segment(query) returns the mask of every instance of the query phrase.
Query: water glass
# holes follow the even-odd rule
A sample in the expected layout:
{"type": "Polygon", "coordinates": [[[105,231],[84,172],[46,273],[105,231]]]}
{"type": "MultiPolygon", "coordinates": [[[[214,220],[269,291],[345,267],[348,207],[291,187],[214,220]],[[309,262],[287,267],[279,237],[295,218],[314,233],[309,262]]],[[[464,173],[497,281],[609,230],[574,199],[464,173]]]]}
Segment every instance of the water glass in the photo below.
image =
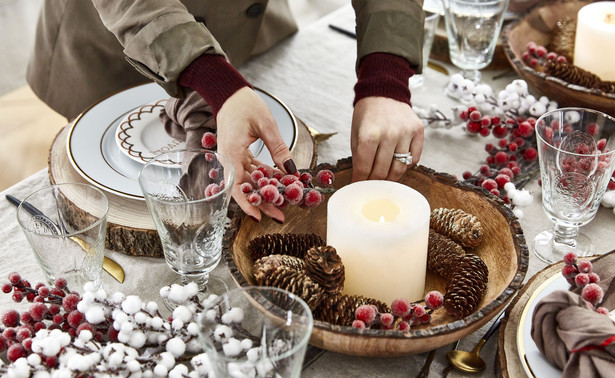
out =
{"type": "MultiPolygon", "coordinates": [[[[427,65],[433,44],[440,17],[440,13],[425,11],[424,29],[422,55],[422,68],[424,71],[427,65]]],[[[422,74],[415,74],[410,78],[409,83],[410,88],[417,88],[423,85],[424,81],[424,78],[422,74]]]]}
{"type": "Polygon", "coordinates": [[[544,114],[537,120],[536,130],[542,186],[542,202],[544,210],[549,219],[555,223],[554,229],[538,233],[532,244],[533,251],[542,260],[549,263],[560,261],[567,252],[574,252],[579,256],[589,256],[595,253],[593,245],[587,237],[579,232],[580,227],[590,222],[595,216],[615,167],[615,118],[595,110],[579,108],[562,108],[544,114]]]}
{"type": "Polygon", "coordinates": [[[229,159],[215,151],[186,149],[172,151],[156,156],[142,168],[138,180],[148,207],[161,240],[166,262],[171,269],[180,275],[181,283],[186,284],[192,281],[197,283],[201,291],[206,291],[210,272],[217,266],[221,258],[223,234],[227,223],[227,211],[231,196],[231,190],[235,175],[233,166],[229,159]]]}
{"type": "Polygon", "coordinates": [[[36,258],[49,284],[53,285],[56,279],[65,278],[70,290],[81,291],[85,282],[92,282],[98,287],[101,283],[101,276],[104,254],[107,218],[109,206],[107,198],[102,191],[88,184],[67,183],[49,186],[38,190],[27,196],[17,210],[17,219],[34,252],[36,258]]]}
{"type": "Polygon", "coordinates": [[[480,81],[480,74],[479,70],[487,66],[491,63],[501,30],[504,15],[507,9],[509,0],[443,0],[444,4],[445,18],[450,59],[454,65],[462,69],[462,76],[475,82],[480,81]]]}
{"type": "Polygon", "coordinates": [[[208,356],[210,364],[217,377],[300,377],[304,357],[313,326],[312,312],[304,301],[288,291],[271,287],[245,287],[231,290],[225,294],[205,301],[204,308],[199,321],[199,337],[202,345],[208,356]]]}

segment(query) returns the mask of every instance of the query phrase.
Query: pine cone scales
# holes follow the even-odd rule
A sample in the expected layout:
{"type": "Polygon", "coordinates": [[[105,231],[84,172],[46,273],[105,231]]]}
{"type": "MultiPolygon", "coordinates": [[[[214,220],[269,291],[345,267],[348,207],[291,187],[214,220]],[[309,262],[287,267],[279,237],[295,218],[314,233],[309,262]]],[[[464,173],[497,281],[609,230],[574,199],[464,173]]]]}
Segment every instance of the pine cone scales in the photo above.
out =
{"type": "Polygon", "coordinates": [[[457,261],[457,257],[465,254],[464,249],[458,244],[449,238],[436,232],[431,228],[429,232],[428,250],[427,269],[431,271],[435,272],[447,280],[454,270],[455,264],[457,261]]]}
{"type": "Polygon", "coordinates": [[[280,288],[288,291],[298,296],[306,302],[310,309],[314,311],[318,306],[324,297],[324,293],[323,289],[303,272],[285,265],[276,266],[272,264],[264,264],[259,266],[260,270],[253,269],[254,277],[259,286],[270,286],[280,288]]]}
{"type": "Polygon", "coordinates": [[[341,325],[350,326],[355,318],[355,309],[362,305],[367,304],[376,306],[380,313],[390,312],[390,308],[384,303],[375,299],[356,295],[325,294],[325,297],[314,313],[314,318],[318,320],[337,325],[341,325]]]}
{"type": "Polygon", "coordinates": [[[596,75],[579,67],[566,62],[549,61],[545,63],[545,74],[558,78],[570,84],[577,85],[588,88],[598,88],[602,80],[596,75]]]}
{"type": "Polygon", "coordinates": [[[264,270],[270,270],[279,266],[286,266],[294,269],[300,271],[305,271],[305,263],[302,259],[292,256],[275,254],[273,255],[265,256],[259,259],[254,263],[253,268],[253,272],[264,270]]]}
{"type": "Polygon", "coordinates": [[[437,208],[432,211],[430,219],[430,227],[435,231],[448,237],[459,244],[463,247],[474,248],[481,242],[483,234],[481,223],[476,217],[460,209],[437,208]]]}
{"type": "Polygon", "coordinates": [[[329,293],[338,293],[342,291],[345,278],[345,269],[341,259],[334,248],[330,246],[315,246],[308,250],[305,257],[305,265],[306,273],[326,291],[329,293]]]}
{"type": "Polygon", "coordinates": [[[471,254],[467,254],[456,258],[456,266],[447,283],[446,292],[444,299],[444,306],[448,313],[456,319],[460,319],[474,312],[478,307],[485,293],[488,279],[488,269],[485,263],[478,256],[471,254]]]}
{"type": "Polygon", "coordinates": [[[325,242],[317,235],[311,233],[301,234],[281,234],[278,233],[274,234],[267,234],[259,236],[251,240],[248,246],[248,251],[252,257],[253,262],[264,256],[275,254],[288,255],[297,257],[303,259],[308,249],[314,246],[324,246],[325,242]]]}

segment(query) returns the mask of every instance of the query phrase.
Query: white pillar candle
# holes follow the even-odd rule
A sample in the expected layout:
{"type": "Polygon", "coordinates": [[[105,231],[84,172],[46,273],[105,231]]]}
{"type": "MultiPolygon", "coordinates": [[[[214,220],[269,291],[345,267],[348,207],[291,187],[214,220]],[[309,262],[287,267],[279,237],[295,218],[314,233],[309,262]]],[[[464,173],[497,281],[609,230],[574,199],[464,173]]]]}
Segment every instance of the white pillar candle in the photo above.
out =
{"type": "Polygon", "coordinates": [[[327,228],[327,244],[335,248],[345,267],[344,293],[351,295],[362,295],[380,300],[389,305],[394,299],[402,297],[412,301],[420,299],[424,296],[429,228],[430,206],[426,199],[417,191],[405,185],[390,181],[369,180],[353,183],[337,190],[328,201],[327,228]]]}
{"type": "Polygon", "coordinates": [[[613,63],[615,59],[615,2],[611,1],[602,1],[591,3],[581,8],[578,13],[574,52],[574,64],[597,75],[604,81],[615,81],[615,64],[613,63]]]}

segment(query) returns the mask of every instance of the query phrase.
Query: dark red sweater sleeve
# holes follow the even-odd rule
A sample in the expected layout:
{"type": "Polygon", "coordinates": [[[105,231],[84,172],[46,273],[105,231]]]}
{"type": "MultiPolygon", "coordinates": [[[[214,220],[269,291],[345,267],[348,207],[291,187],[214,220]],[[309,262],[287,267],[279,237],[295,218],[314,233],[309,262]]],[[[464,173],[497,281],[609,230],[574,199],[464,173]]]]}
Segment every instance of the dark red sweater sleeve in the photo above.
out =
{"type": "Polygon", "coordinates": [[[362,58],[360,62],[357,82],[354,88],[355,92],[355,97],[353,105],[363,98],[373,96],[386,97],[409,104],[411,97],[408,80],[415,72],[406,59],[389,53],[372,53],[362,58]]]}
{"type": "Polygon", "coordinates": [[[192,62],[180,75],[179,80],[179,84],[183,86],[188,87],[198,92],[211,107],[216,115],[226,100],[238,90],[246,86],[252,87],[243,77],[223,56],[214,54],[203,54],[192,62]]]}

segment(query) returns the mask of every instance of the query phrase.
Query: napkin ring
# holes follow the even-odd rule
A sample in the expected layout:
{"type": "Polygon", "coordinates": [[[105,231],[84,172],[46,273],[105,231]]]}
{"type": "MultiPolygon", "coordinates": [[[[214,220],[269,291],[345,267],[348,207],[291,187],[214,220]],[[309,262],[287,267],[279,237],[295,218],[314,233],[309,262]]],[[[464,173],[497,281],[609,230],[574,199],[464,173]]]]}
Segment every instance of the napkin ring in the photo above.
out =
{"type": "Polygon", "coordinates": [[[394,159],[399,161],[403,163],[403,164],[410,165],[412,164],[412,156],[410,152],[406,152],[408,153],[394,153],[393,156],[394,159]]]}

